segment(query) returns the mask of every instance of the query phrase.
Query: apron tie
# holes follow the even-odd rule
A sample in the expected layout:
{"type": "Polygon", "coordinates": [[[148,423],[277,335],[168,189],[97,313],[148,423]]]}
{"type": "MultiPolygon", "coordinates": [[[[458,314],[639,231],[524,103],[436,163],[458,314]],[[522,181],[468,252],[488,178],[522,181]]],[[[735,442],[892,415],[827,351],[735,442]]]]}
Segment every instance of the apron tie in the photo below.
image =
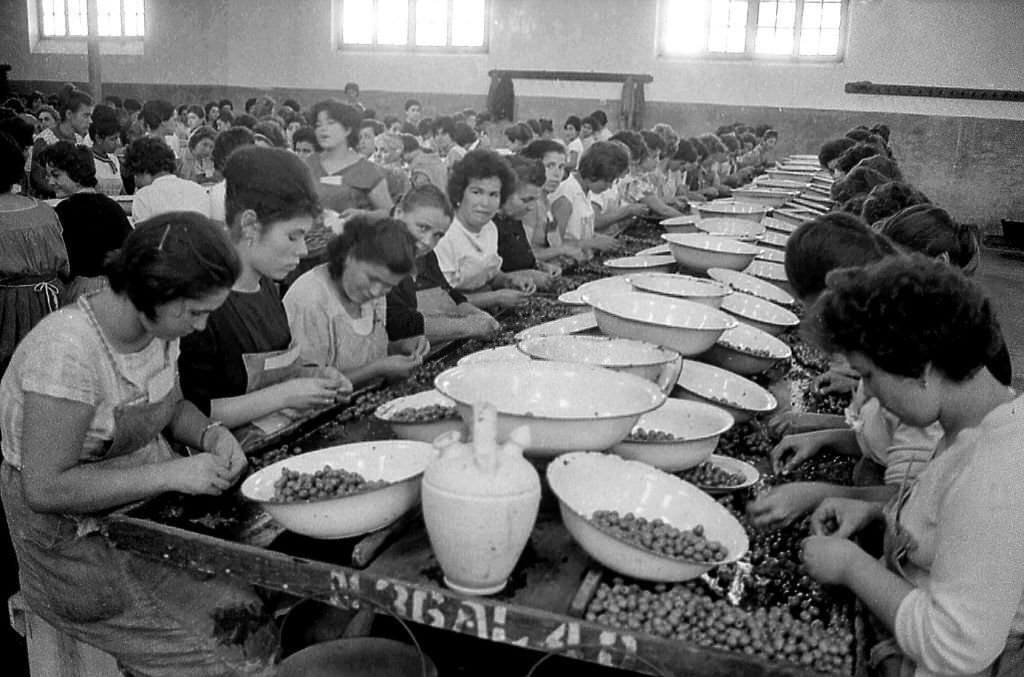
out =
{"type": "Polygon", "coordinates": [[[60,290],[56,283],[56,277],[50,279],[32,283],[22,284],[0,284],[0,288],[31,288],[34,292],[46,295],[48,311],[54,312],[59,306],[59,296],[60,290]]]}

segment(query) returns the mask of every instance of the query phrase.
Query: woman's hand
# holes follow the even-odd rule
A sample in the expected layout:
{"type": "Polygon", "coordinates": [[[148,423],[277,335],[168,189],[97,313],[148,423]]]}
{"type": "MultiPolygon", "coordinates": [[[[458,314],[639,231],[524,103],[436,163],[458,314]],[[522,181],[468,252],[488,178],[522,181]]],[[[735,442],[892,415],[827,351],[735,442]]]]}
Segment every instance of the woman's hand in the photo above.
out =
{"type": "MultiPolygon", "coordinates": [[[[777,414],[769,420],[767,426],[772,435],[783,436],[801,434],[818,430],[827,429],[837,427],[831,423],[835,417],[815,413],[799,412],[790,410],[777,414]]],[[[839,417],[836,421],[841,421],[843,417],[839,417]]]]}
{"type": "Polygon", "coordinates": [[[852,542],[842,538],[823,536],[811,536],[803,541],[802,554],[803,563],[808,575],[821,583],[828,584],[845,585],[850,567],[855,566],[859,559],[868,556],[861,548],[852,542]]]}
{"type": "Polygon", "coordinates": [[[881,504],[873,502],[846,498],[831,497],[823,500],[811,516],[811,533],[820,536],[831,536],[839,538],[848,538],[874,521],[882,518],[881,504]]]}
{"type": "Polygon", "coordinates": [[[374,362],[375,371],[389,381],[401,380],[409,377],[422,363],[422,358],[409,355],[389,355],[374,362]]]}
{"type": "Polygon", "coordinates": [[[227,465],[227,477],[231,483],[235,482],[244,470],[248,462],[240,444],[232,433],[223,424],[208,430],[205,439],[205,451],[225,461],[227,465]]]}
{"type": "Polygon", "coordinates": [[[492,292],[493,298],[496,306],[503,307],[519,307],[526,304],[532,294],[514,289],[506,288],[496,290],[492,292]]]}
{"type": "Polygon", "coordinates": [[[541,261],[537,263],[538,269],[542,272],[554,278],[560,277],[562,273],[562,267],[554,263],[541,261]]]}
{"type": "Polygon", "coordinates": [[[636,217],[643,216],[650,212],[650,209],[648,205],[642,202],[638,202],[634,203],[625,204],[623,208],[626,215],[632,217],[636,217]]]}
{"type": "Polygon", "coordinates": [[[503,286],[507,289],[511,289],[530,295],[536,292],[537,286],[535,282],[528,275],[519,275],[515,273],[508,273],[505,277],[503,286]]]}
{"type": "Polygon", "coordinates": [[[283,392],[282,408],[290,408],[300,410],[306,410],[326,407],[334,403],[340,390],[338,381],[326,378],[314,377],[292,379],[279,385],[283,392]]]}
{"type": "Polygon", "coordinates": [[[170,490],[193,495],[199,494],[218,495],[230,487],[234,482],[226,460],[212,453],[201,453],[196,455],[171,461],[167,465],[166,479],[170,490]]]}
{"type": "Polygon", "coordinates": [[[430,350],[430,346],[429,342],[425,336],[421,335],[390,342],[389,353],[393,355],[405,355],[411,357],[418,357],[421,361],[430,350]]]}
{"type": "Polygon", "coordinates": [[[837,370],[833,368],[816,378],[813,385],[823,394],[845,394],[854,392],[858,384],[858,378],[843,371],[837,370]]]}
{"type": "Polygon", "coordinates": [[[594,235],[591,239],[587,241],[587,247],[599,251],[610,251],[620,248],[621,243],[613,237],[599,233],[594,235]]]}
{"type": "Polygon", "coordinates": [[[821,500],[822,487],[811,483],[795,482],[774,487],[765,494],[748,504],[747,513],[756,528],[777,529],[787,526],[799,518],[815,509],[821,500]]]}
{"type": "Polygon", "coordinates": [[[821,433],[829,431],[819,431],[793,435],[789,435],[782,439],[770,452],[770,456],[773,472],[784,474],[791,472],[804,462],[817,454],[828,441],[828,437],[821,433]]]}
{"type": "Polygon", "coordinates": [[[464,320],[469,330],[469,336],[484,338],[491,336],[500,329],[500,323],[491,315],[483,311],[479,311],[469,315],[464,316],[464,320]]]}

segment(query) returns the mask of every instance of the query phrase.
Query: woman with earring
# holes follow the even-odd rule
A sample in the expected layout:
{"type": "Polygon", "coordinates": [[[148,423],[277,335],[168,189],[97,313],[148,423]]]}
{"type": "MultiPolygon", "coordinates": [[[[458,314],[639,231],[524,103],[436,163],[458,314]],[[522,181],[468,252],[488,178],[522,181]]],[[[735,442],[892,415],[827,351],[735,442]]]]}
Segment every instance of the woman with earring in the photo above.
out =
{"type": "Polygon", "coordinates": [[[319,212],[315,191],[303,162],[293,154],[283,150],[247,146],[232,152],[223,171],[226,181],[226,215],[230,235],[241,264],[241,273],[222,307],[212,314],[206,328],[183,340],[181,364],[182,387],[187,398],[232,429],[254,422],[265,430],[286,423],[295,413],[326,407],[350,392],[351,384],[335,370],[305,363],[288,327],[288,320],[275,282],[285,278],[306,254],[305,236],[319,212]]]}

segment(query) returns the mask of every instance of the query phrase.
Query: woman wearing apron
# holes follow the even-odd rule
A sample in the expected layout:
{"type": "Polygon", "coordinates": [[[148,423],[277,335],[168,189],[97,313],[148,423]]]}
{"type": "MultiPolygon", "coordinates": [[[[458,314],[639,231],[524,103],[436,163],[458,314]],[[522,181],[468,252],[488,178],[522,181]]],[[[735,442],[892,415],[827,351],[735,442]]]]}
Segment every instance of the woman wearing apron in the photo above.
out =
{"type": "Polygon", "coordinates": [[[990,304],[978,287],[944,263],[918,255],[889,259],[865,268],[837,271],[828,276],[828,287],[806,320],[824,349],[843,354],[881,405],[908,424],[923,427],[939,422],[944,434],[931,460],[914,481],[906,481],[890,504],[835,498],[826,499],[811,518],[814,535],[803,543],[803,560],[809,574],[822,583],[843,585],[851,589],[894,637],[872,652],[881,675],[976,675],[1008,677],[1024,674],[1024,523],[1019,519],[1024,509],[1024,464],[1020,463],[1020,441],[1024,435],[1024,401],[995,377],[986,365],[999,349],[1000,335],[990,304]],[[886,521],[885,558],[876,560],[847,538],[874,521],[886,521]]]}
{"type": "Polygon", "coordinates": [[[275,282],[284,279],[307,252],[304,238],[320,208],[306,167],[298,157],[286,151],[252,146],[238,149],[229,157],[224,170],[226,181],[226,214],[231,238],[243,269],[224,304],[211,315],[206,327],[183,340],[180,363],[182,387],[186,397],[232,430],[253,422],[265,432],[284,425],[294,413],[325,407],[350,391],[351,386],[337,371],[303,363],[298,346],[294,344],[275,282]]]}
{"type": "Polygon", "coordinates": [[[220,494],[232,485],[247,465],[239,444],[223,426],[207,418],[181,396],[177,376],[178,339],[204,325],[209,314],[222,303],[240,268],[227,239],[205,218],[193,213],[171,213],[142,224],[130,236],[107,270],[110,285],[45,318],[20,344],[0,385],[0,429],[3,454],[0,489],[17,556],[22,594],[33,611],[59,630],[112,654],[135,675],[268,675],[276,649],[275,637],[253,592],[221,578],[199,577],[113,549],[99,532],[97,519],[115,508],[169,491],[191,494],[220,494]],[[254,631],[243,641],[232,639],[240,628],[218,624],[214,619],[234,616],[254,631]],[[186,458],[173,453],[163,435],[196,450],[186,458]]]}
{"type": "Polygon", "coordinates": [[[335,368],[357,386],[379,377],[393,380],[406,378],[419,366],[430,345],[422,335],[389,342],[386,330],[386,295],[415,269],[415,242],[404,223],[393,219],[385,219],[372,223],[365,217],[356,217],[346,223],[344,231],[328,244],[328,262],[315,267],[298,278],[285,295],[284,302],[292,334],[305,360],[335,368]]]}
{"type": "Polygon", "coordinates": [[[452,168],[448,188],[448,195],[455,208],[455,216],[451,226],[435,248],[435,253],[441,270],[450,285],[465,294],[471,303],[481,308],[522,306],[536,289],[532,281],[515,273],[505,273],[501,271],[502,260],[498,253],[498,230],[492,219],[515,189],[516,177],[509,164],[494,151],[474,150],[452,168]]]}

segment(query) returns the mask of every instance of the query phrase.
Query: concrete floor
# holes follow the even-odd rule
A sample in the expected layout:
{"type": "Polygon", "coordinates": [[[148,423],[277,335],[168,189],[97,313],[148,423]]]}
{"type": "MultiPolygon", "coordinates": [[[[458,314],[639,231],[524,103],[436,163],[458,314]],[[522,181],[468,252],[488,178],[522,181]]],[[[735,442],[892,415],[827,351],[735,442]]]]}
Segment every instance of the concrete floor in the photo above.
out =
{"type": "Polygon", "coordinates": [[[985,247],[983,251],[980,269],[975,278],[986,291],[995,307],[1012,360],[1014,377],[1012,386],[1019,391],[1024,389],[1024,250],[1012,249],[999,249],[985,247]]]}

